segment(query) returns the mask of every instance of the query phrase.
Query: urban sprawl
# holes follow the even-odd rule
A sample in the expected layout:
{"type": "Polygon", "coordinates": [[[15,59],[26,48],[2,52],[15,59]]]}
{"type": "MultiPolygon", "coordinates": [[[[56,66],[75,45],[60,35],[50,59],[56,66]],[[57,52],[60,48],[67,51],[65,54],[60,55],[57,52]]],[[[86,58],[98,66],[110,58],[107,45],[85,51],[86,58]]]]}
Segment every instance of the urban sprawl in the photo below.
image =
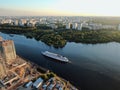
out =
{"type": "MultiPolygon", "coordinates": [[[[24,17],[7,17],[9,16],[3,17],[1,15],[0,20],[0,25],[6,24],[14,26],[29,27],[33,27],[37,26],[44,25],[51,28],[52,29],[58,29],[60,25],[63,26],[62,28],[66,29],[81,30],[84,28],[91,30],[95,30],[108,29],[116,30],[116,29],[120,30],[120,24],[106,24],[94,22],[95,21],[97,20],[95,19],[100,19],[100,17],[54,17],[50,16],[46,17],[48,16],[44,17],[46,16],[42,17],[43,16],[39,17],[26,17],[28,16],[24,17]]],[[[103,20],[105,19],[103,18],[102,18],[103,20]]]]}

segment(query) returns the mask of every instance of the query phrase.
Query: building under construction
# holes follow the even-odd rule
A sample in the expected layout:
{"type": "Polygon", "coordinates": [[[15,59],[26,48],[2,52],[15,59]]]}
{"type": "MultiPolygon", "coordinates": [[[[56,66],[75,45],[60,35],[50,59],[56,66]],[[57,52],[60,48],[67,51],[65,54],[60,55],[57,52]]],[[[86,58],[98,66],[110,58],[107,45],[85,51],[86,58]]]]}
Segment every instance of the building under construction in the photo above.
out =
{"type": "Polygon", "coordinates": [[[7,71],[6,66],[4,60],[3,62],[1,58],[0,61],[0,78],[3,78],[7,73],[7,71]]]}
{"type": "Polygon", "coordinates": [[[7,74],[7,70],[6,66],[7,64],[11,64],[13,61],[14,63],[14,61],[16,58],[16,53],[14,45],[14,42],[11,40],[3,40],[1,36],[0,38],[0,78],[1,78],[7,74]]]}
{"type": "Polygon", "coordinates": [[[4,40],[0,41],[0,52],[2,57],[5,61],[7,64],[11,64],[13,61],[14,63],[14,61],[16,58],[16,53],[14,43],[12,40],[4,40]]]}

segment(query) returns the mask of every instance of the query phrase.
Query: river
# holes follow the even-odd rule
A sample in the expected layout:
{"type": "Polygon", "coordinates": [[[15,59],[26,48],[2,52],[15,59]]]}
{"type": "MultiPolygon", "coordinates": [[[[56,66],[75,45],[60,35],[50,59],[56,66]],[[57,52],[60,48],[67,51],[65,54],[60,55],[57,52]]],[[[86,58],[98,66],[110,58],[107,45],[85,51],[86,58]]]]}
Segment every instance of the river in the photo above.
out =
{"type": "Polygon", "coordinates": [[[54,72],[58,75],[68,80],[73,84],[79,88],[80,88],[83,90],[120,90],[120,43],[113,42],[101,44],[84,44],[80,43],[68,42],[65,47],[57,49],[49,46],[40,41],[36,41],[35,39],[29,39],[24,36],[20,35],[14,35],[12,36],[8,34],[0,33],[0,37],[1,36],[5,39],[10,39],[14,40],[15,45],[17,54],[45,68],[49,69],[54,72]],[[47,58],[42,55],[41,56],[41,51],[46,51],[46,50],[66,56],[72,63],[64,63],[56,62],[51,59],[47,58]]]}

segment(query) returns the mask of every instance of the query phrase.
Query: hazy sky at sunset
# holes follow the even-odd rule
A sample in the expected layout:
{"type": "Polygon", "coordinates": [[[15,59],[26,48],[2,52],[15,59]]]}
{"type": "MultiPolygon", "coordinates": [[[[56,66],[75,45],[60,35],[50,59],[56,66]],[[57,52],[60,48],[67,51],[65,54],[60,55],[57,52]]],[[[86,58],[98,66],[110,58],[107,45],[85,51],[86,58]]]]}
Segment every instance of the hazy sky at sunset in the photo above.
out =
{"type": "Polygon", "coordinates": [[[13,16],[30,15],[30,16],[33,15],[40,16],[38,15],[44,16],[42,15],[49,16],[47,15],[58,16],[81,16],[85,15],[96,16],[120,16],[120,0],[0,0],[0,16],[9,15],[13,16]]]}

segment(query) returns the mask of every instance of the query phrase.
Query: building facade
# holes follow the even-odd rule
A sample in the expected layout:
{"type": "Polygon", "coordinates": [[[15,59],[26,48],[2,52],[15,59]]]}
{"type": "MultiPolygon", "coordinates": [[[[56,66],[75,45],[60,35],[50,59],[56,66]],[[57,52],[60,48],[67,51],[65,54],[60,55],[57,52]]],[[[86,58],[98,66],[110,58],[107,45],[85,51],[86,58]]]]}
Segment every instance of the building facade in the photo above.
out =
{"type": "Polygon", "coordinates": [[[4,40],[6,41],[1,41],[0,44],[0,48],[3,59],[5,60],[7,64],[11,64],[13,61],[14,63],[14,61],[16,58],[16,53],[14,43],[12,40],[4,40]]]}
{"type": "Polygon", "coordinates": [[[120,23],[118,26],[118,30],[120,30],[120,23]]]}
{"type": "Polygon", "coordinates": [[[71,29],[71,24],[69,23],[66,24],[66,29],[71,29]]]}
{"type": "Polygon", "coordinates": [[[73,23],[72,25],[72,29],[76,30],[78,26],[78,24],[77,23],[73,23]]]}
{"type": "Polygon", "coordinates": [[[0,79],[4,77],[7,73],[6,64],[5,66],[5,62],[1,57],[0,59],[0,79]]]}

